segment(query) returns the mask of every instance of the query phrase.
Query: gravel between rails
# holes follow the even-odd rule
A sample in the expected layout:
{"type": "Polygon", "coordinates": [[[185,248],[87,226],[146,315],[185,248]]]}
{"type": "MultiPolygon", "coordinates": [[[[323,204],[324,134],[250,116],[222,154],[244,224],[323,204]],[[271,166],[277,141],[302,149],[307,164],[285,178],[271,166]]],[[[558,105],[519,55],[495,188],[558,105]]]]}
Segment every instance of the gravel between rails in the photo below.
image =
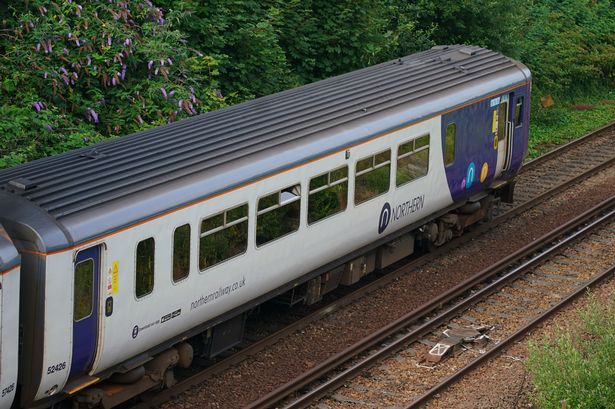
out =
{"type": "MultiPolygon", "coordinates": [[[[589,297],[581,297],[537,328],[529,335],[504,351],[496,358],[479,367],[471,373],[439,395],[426,405],[426,409],[442,409],[447,408],[466,409],[488,409],[531,408],[535,407],[531,401],[532,388],[531,379],[524,366],[524,362],[528,355],[528,345],[530,341],[538,342],[548,335],[553,334],[556,327],[564,331],[580,321],[579,311],[587,306],[589,301],[589,297]]],[[[599,303],[612,301],[615,290],[615,278],[611,278],[592,290],[592,296],[599,303]]]]}
{"type": "Polygon", "coordinates": [[[163,408],[238,408],[254,400],[357,341],[371,332],[419,306],[434,296],[451,287],[538,237],[564,220],[569,219],[612,195],[615,182],[615,169],[608,169],[529,211],[519,217],[504,223],[470,243],[453,251],[446,257],[400,278],[390,286],[373,292],[372,294],[279,342],[269,349],[202,385],[180,395],[174,400],[164,404],[163,408]]]}
{"type": "MultiPolygon", "coordinates": [[[[585,237],[558,251],[558,255],[547,260],[481,301],[430,334],[420,343],[416,343],[397,353],[394,357],[384,360],[336,391],[332,398],[325,399],[313,407],[320,409],[344,409],[368,407],[383,408],[405,407],[409,402],[457,371],[481,355],[481,350],[488,350],[549,309],[555,304],[584,285],[590,279],[615,265],[615,221],[611,221],[608,225],[600,227],[585,237]],[[455,348],[449,356],[433,366],[422,362],[430,347],[424,343],[435,343],[442,339],[441,333],[448,327],[468,327],[475,324],[493,326],[488,333],[491,341],[484,345],[470,344],[455,348]]],[[[488,381],[476,394],[481,396],[482,407],[493,407],[492,398],[499,399],[490,389],[488,381]]],[[[447,407],[459,407],[455,404],[447,407]]]]}

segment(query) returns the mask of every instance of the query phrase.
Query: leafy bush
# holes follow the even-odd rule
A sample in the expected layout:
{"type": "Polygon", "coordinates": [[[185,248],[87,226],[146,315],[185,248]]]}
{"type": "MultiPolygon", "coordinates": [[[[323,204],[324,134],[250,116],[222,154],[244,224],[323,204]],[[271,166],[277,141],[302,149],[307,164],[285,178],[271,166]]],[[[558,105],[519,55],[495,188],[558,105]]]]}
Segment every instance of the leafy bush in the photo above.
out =
{"type": "Polygon", "coordinates": [[[615,8],[610,0],[543,0],[534,2],[527,9],[527,14],[519,22],[519,31],[523,36],[523,41],[519,42],[514,53],[516,57],[525,62],[533,72],[535,91],[545,94],[567,94],[573,91],[584,90],[594,87],[613,86],[615,78],[615,8]]]}
{"type": "Polygon", "coordinates": [[[530,355],[526,364],[532,376],[535,389],[534,401],[542,408],[561,408],[561,401],[565,400],[567,408],[615,408],[615,296],[604,306],[592,297],[589,306],[580,313],[581,321],[577,324],[572,323],[569,329],[558,329],[555,336],[546,337],[543,341],[530,344],[530,355]]]}
{"type": "Polygon", "coordinates": [[[179,17],[171,13],[167,15],[149,1],[128,0],[112,2],[90,1],[82,4],[69,0],[52,2],[38,0],[27,3],[13,2],[13,18],[6,24],[10,27],[0,39],[3,51],[0,63],[0,154],[3,158],[0,166],[6,166],[88,144],[106,137],[130,133],[148,126],[157,125],[223,106],[225,102],[216,91],[217,62],[184,45],[182,35],[169,22],[179,17]]]}

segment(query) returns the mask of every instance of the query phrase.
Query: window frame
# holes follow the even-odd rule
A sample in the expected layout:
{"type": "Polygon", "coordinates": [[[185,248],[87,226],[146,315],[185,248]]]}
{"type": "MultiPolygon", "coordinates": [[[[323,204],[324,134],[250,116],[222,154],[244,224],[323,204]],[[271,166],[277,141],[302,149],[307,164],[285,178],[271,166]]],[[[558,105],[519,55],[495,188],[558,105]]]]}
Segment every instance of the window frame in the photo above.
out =
{"type": "Polygon", "coordinates": [[[76,323],[86,319],[92,316],[94,309],[95,281],[94,277],[95,269],[95,262],[94,258],[90,257],[72,265],[73,267],[73,323],[76,323]],[[92,265],[91,276],[91,304],[89,314],[82,317],[77,320],[75,318],[76,295],[75,286],[75,274],[77,266],[90,260],[92,265]]]}
{"type": "Polygon", "coordinates": [[[445,167],[446,168],[454,165],[456,160],[456,134],[457,126],[456,122],[452,122],[448,123],[445,129],[444,151],[443,160],[445,167]],[[454,127],[453,138],[453,143],[452,160],[451,162],[447,162],[447,146],[448,130],[451,125],[455,126],[454,127]]]}
{"type": "Polygon", "coordinates": [[[396,188],[399,188],[422,178],[427,176],[429,174],[430,164],[431,163],[430,158],[431,134],[428,132],[399,143],[397,146],[395,181],[396,188]],[[420,176],[413,179],[408,180],[400,184],[397,183],[397,173],[399,170],[399,163],[400,159],[404,159],[411,156],[426,150],[427,152],[427,169],[425,174],[420,176]],[[412,150],[401,155],[399,153],[401,146],[406,144],[410,142],[414,143],[412,150]],[[428,140],[427,146],[426,144],[416,149],[416,141],[421,138],[425,137],[426,135],[428,140]]]}
{"type": "Polygon", "coordinates": [[[171,279],[173,285],[178,284],[185,280],[189,277],[192,270],[192,225],[188,222],[175,227],[171,238],[171,242],[172,246],[171,250],[171,279]],[[175,235],[178,229],[186,226],[190,227],[189,228],[189,232],[188,255],[188,270],[185,276],[176,281],[174,278],[175,246],[175,235]]]}
{"type": "Polygon", "coordinates": [[[255,210],[254,234],[255,240],[254,242],[256,249],[259,249],[281,239],[297,232],[301,229],[301,214],[302,208],[303,188],[300,181],[298,182],[287,186],[283,188],[273,190],[266,194],[257,197],[256,201],[255,210]],[[259,216],[287,205],[294,203],[294,202],[299,201],[299,223],[296,229],[277,237],[262,244],[258,244],[258,228],[259,216]],[[259,205],[261,200],[277,193],[278,197],[278,203],[263,209],[259,209],[259,205]],[[293,190],[295,187],[299,187],[299,194],[294,198],[290,200],[286,200],[282,205],[281,193],[289,189],[293,190]]]}
{"type": "Polygon", "coordinates": [[[523,122],[524,111],[525,99],[523,95],[515,97],[515,109],[514,114],[515,128],[523,127],[524,121],[523,122]],[[521,119],[520,120],[517,124],[517,119],[521,119]],[[519,112],[517,112],[518,107],[519,108],[519,112]]]}
{"type": "Polygon", "coordinates": [[[203,217],[199,221],[197,233],[198,250],[197,253],[197,267],[199,272],[203,273],[209,270],[225,263],[230,260],[246,254],[248,249],[250,230],[249,224],[250,218],[250,208],[249,201],[226,208],[222,210],[203,217]],[[244,222],[246,220],[246,236],[245,247],[243,251],[216,263],[212,265],[201,268],[200,262],[201,256],[201,238],[223,231],[228,228],[244,222]],[[204,221],[223,214],[223,221],[222,225],[214,228],[203,233],[201,230],[204,221]],[[228,223],[226,222],[227,216],[226,217],[227,212],[237,209],[246,205],[246,216],[228,223]]]}
{"type": "Polygon", "coordinates": [[[393,161],[392,160],[393,148],[389,147],[379,151],[365,156],[356,160],[354,164],[354,175],[353,177],[354,183],[353,202],[355,207],[359,206],[387,193],[391,190],[391,174],[393,161]],[[389,173],[387,189],[358,203],[357,201],[357,177],[364,175],[386,166],[389,165],[389,173]],[[372,164],[369,168],[358,171],[358,163],[371,157],[372,159],[372,164]],[[388,151],[389,155],[389,159],[376,165],[376,157],[388,151]]]}
{"type": "Polygon", "coordinates": [[[347,163],[334,168],[328,171],[317,174],[309,178],[308,179],[306,211],[306,226],[312,226],[322,221],[343,213],[348,209],[348,205],[350,189],[350,168],[347,163]],[[309,209],[310,201],[310,196],[313,194],[319,193],[335,186],[343,184],[346,183],[346,206],[331,214],[311,222],[309,221],[310,207],[309,209]],[[323,176],[327,174],[327,183],[312,190],[310,190],[310,183],[315,179],[323,176]],[[345,168],[346,172],[346,176],[331,183],[331,174],[345,168]]]}
{"type": "Polygon", "coordinates": [[[134,294],[136,300],[139,301],[149,296],[154,293],[155,288],[156,276],[156,240],[154,236],[151,236],[144,239],[139,240],[136,245],[134,251],[134,272],[133,276],[134,280],[133,286],[134,290],[133,294],[134,294]],[[150,239],[154,242],[153,251],[153,260],[152,271],[153,281],[151,291],[145,293],[141,296],[137,295],[137,267],[138,259],[137,255],[139,244],[145,241],[150,239]]]}

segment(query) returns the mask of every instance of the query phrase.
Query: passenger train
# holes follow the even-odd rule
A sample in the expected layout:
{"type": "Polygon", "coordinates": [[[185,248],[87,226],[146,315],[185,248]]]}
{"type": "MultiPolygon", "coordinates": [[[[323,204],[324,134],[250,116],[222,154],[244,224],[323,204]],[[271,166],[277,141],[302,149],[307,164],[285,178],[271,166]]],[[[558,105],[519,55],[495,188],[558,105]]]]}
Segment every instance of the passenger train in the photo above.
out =
{"type": "Polygon", "coordinates": [[[441,245],[471,224],[488,218],[498,201],[512,201],[515,177],[527,152],[531,74],[523,64],[484,48],[457,45],[439,46],[420,53],[96,145],[0,171],[0,409],[46,407],[69,400],[74,407],[112,407],[144,391],[173,384],[173,367],[188,367],[195,355],[212,358],[241,342],[248,311],[274,296],[289,304],[314,303],[339,285],[350,285],[377,268],[383,268],[412,253],[418,244],[441,245]]]}

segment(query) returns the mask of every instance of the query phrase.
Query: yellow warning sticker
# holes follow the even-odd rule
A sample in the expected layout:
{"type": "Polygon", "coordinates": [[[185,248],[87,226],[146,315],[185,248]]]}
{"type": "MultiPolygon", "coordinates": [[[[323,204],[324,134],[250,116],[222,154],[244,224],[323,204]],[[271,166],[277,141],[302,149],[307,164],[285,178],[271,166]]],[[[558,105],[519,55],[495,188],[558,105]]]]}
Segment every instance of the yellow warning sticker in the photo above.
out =
{"type": "Polygon", "coordinates": [[[492,128],[492,132],[495,133],[497,132],[498,126],[498,111],[494,109],[493,113],[492,128]]]}
{"type": "Polygon", "coordinates": [[[112,264],[111,271],[111,282],[112,280],[111,292],[112,294],[116,294],[118,292],[119,288],[119,262],[115,260],[112,264]]]}

